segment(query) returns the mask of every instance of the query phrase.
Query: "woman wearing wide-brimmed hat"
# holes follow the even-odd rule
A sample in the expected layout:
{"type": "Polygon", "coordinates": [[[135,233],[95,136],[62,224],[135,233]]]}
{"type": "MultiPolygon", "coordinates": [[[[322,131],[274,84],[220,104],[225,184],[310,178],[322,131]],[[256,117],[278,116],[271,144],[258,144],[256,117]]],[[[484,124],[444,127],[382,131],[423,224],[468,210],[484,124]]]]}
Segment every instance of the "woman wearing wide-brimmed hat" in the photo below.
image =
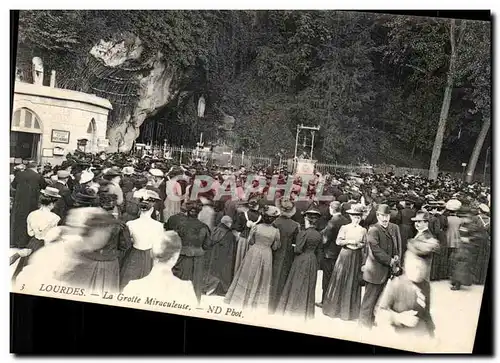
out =
{"type": "Polygon", "coordinates": [[[248,237],[248,242],[250,246],[240,267],[237,271],[234,277],[230,287],[225,297],[224,302],[236,307],[243,308],[257,309],[263,312],[268,312],[271,287],[272,269],[272,251],[280,247],[280,231],[272,225],[280,213],[279,209],[274,206],[264,206],[262,216],[262,223],[253,226],[248,237]]]}
{"type": "Polygon", "coordinates": [[[284,287],[276,310],[276,314],[280,314],[294,316],[306,319],[314,318],[315,306],[315,293],[317,278],[317,273],[319,266],[316,255],[316,251],[318,247],[322,242],[322,236],[317,230],[317,223],[321,217],[321,213],[314,203],[304,212],[305,230],[299,232],[294,247],[294,251],[296,256],[293,262],[284,287]]]}
{"type": "Polygon", "coordinates": [[[176,231],[179,235],[182,241],[182,247],[179,258],[173,269],[173,274],[182,280],[191,280],[198,300],[200,302],[204,283],[205,272],[204,268],[205,264],[205,250],[208,248],[210,240],[210,231],[207,225],[200,221],[198,217],[202,204],[198,201],[188,201],[184,203],[183,207],[186,211],[186,215],[184,216],[178,214],[179,218],[176,223],[170,223],[171,219],[176,216],[172,216],[169,220],[169,227],[176,231]]]}
{"type": "Polygon", "coordinates": [[[97,191],[92,188],[87,188],[78,190],[76,188],[71,195],[72,203],[71,208],[94,207],[98,207],[98,202],[97,191]]]}
{"type": "Polygon", "coordinates": [[[365,208],[360,204],[350,206],[352,207],[346,212],[350,217],[351,223],[341,226],[337,237],[336,244],[342,247],[333,271],[323,303],[323,313],[328,316],[345,320],[354,320],[359,317],[361,302],[361,269],[363,258],[362,248],[364,248],[367,230],[359,225],[365,208]]]}
{"type": "Polygon", "coordinates": [[[295,256],[293,246],[296,242],[296,239],[300,229],[300,224],[291,219],[296,213],[296,209],[294,204],[289,198],[278,200],[278,206],[280,210],[280,215],[273,224],[280,232],[280,247],[273,252],[273,264],[271,290],[270,305],[270,312],[274,313],[278,304],[295,256]]]}
{"type": "Polygon", "coordinates": [[[40,208],[30,213],[27,218],[27,233],[31,238],[26,248],[31,250],[31,255],[21,258],[13,275],[14,279],[27,264],[29,259],[38,250],[44,246],[45,237],[50,230],[58,225],[60,221],[60,217],[52,211],[56,203],[61,197],[58,189],[51,187],[47,187],[41,191],[40,200],[39,198],[40,208]]]}
{"type": "Polygon", "coordinates": [[[127,285],[129,281],[139,279],[147,275],[151,270],[153,261],[150,253],[151,247],[155,239],[163,238],[163,232],[164,230],[163,223],[154,220],[151,216],[154,210],[155,203],[160,199],[157,193],[150,190],[142,189],[135,192],[134,198],[139,200],[140,215],[138,219],[132,220],[126,223],[133,241],[133,245],[128,251],[124,257],[120,273],[120,290],[127,285]]]}
{"type": "Polygon", "coordinates": [[[240,267],[245,256],[249,248],[248,238],[251,228],[261,222],[262,218],[261,214],[259,212],[259,202],[260,198],[259,195],[249,195],[248,201],[242,202],[233,229],[240,233],[238,239],[235,259],[234,264],[234,272],[236,273],[240,267]]]}

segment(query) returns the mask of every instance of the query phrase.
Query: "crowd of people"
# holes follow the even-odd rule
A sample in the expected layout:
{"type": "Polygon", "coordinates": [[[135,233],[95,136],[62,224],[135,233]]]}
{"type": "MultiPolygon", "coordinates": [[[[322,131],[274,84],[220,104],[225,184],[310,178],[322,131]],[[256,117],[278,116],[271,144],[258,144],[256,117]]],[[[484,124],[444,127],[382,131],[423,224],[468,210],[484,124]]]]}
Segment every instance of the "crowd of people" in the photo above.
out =
{"type": "Polygon", "coordinates": [[[11,258],[11,264],[19,259],[13,278],[17,284],[29,281],[53,281],[84,289],[94,294],[116,293],[201,302],[203,294],[223,296],[225,303],[239,308],[261,310],[271,314],[312,319],[318,306],[329,317],[358,322],[365,326],[387,324],[400,331],[411,330],[433,335],[434,325],[430,310],[430,281],[450,279],[451,290],[484,283],[490,254],[490,188],[480,183],[466,183],[441,174],[437,180],[409,175],[399,177],[392,174],[317,173],[308,179],[288,173],[287,169],[255,165],[248,169],[204,164],[178,165],[171,160],[122,154],[96,155],[76,153],[57,166],[40,166],[33,161],[15,167],[11,177],[11,246],[19,251],[11,258]],[[322,270],[322,300],[315,301],[318,270],[322,270]],[[220,196],[232,186],[236,187],[234,193],[220,196]]]}

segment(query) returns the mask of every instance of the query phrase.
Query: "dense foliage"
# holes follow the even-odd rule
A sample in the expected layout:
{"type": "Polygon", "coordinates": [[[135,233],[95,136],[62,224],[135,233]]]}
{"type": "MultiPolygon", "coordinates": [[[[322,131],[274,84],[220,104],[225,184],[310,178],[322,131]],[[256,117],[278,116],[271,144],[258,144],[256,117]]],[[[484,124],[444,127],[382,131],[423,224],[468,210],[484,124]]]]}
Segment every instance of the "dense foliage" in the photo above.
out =
{"type": "MultiPolygon", "coordinates": [[[[181,70],[182,76],[177,81],[182,99],[176,99],[154,117],[164,123],[171,142],[194,143],[201,131],[212,139],[223,114],[235,116],[237,148],[246,152],[275,155],[282,149],[287,157],[293,156],[296,126],[300,124],[322,126],[316,138],[315,157],[325,162],[355,163],[364,161],[422,167],[427,167],[437,128],[449,61],[449,20],[377,15],[358,12],[315,11],[21,11],[20,21],[18,63],[26,66],[33,56],[40,54],[49,68],[56,69],[67,79],[85,80],[82,72],[90,47],[101,39],[111,39],[126,31],[141,37],[148,55],[161,50],[165,61],[181,70]],[[207,99],[206,118],[196,118],[196,101],[201,94],[207,99]],[[175,140],[180,125],[184,130],[179,140],[175,140]]],[[[466,21],[464,35],[460,46],[456,82],[453,91],[440,165],[444,170],[460,169],[460,163],[468,161],[484,119],[490,117],[490,23],[466,21]]]]}

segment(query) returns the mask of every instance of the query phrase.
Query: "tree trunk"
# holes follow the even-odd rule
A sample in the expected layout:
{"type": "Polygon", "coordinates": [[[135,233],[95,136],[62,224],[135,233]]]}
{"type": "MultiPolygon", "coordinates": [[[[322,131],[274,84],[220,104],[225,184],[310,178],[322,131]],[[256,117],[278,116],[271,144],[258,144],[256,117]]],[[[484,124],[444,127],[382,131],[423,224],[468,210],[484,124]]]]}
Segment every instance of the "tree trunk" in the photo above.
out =
{"type": "Polygon", "coordinates": [[[485,139],[489,130],[491,122],[491,117],[487,117],[483,122],[481,130],[477,138],[475,145],[468,164],[467,171],[466,182],[470,183],[472,182],[475,169],[485,139]]]}
{"type": "Polygon", "coordinates": [[[436,180],[439,172],[438,162],[440,157],[446,125],[448,115],[451,101],[451,96],[453,88],[455,75],[455,67],[457,55],[457,49],[463,35],[465,24],[462,20],[458,42],[455,38],[455,19],[450,19],[450,39],[451,49],[449,69],[447,75],[447,82],[444,94],[443,99],[439,122],[432,153],[429,171],[429,179],[436,180]]]}

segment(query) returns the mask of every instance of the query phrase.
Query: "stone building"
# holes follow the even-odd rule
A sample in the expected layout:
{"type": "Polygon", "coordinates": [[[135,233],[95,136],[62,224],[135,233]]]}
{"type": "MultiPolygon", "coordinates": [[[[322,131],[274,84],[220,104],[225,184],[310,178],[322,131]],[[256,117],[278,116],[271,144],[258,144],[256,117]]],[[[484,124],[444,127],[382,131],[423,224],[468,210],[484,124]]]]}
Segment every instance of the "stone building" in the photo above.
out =
{"type": "Polygon", "coordinates": [[[89,94],[55,87],[55,72],[53,71],[51,77],[50,86],[46,86],[34,77],[34,83],[27,83],[16,80],[14,91],[10,138],[10,162],[17,164],[29,159],[43,163],[60,164],[68,152],[72,152],[78,148],[87,152],[98,152],[107,149],[108,143],[106,136],[108,115],[112,107],[111,103],[106,99],[89,94]],[[79,145],[78,140],[87,139],[86,146],[79,145]]]}

